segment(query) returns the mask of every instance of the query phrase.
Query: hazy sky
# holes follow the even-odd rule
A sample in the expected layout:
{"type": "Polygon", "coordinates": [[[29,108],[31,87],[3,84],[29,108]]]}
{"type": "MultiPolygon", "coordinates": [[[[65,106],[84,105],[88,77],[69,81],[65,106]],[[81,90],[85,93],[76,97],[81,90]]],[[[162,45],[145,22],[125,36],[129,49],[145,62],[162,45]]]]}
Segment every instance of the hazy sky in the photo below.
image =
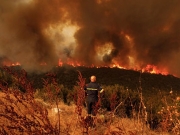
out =
{"type": "Polygon", "coordinates": [[[84,65],[109,65],[118,64],[123,67],[135,69],[140,69],[145,67],[148,65],[155,65],[161,70],[167,70],[170,74],[174,74],[180,77],[180,4],[180,0],[93,0],[22,0],[0,0],[0,61],[7,59],[11,61],[18,62],[28,71],[42,70],[40,64],[47,63],[47,70],[56,65],[57,65],[59,59],[64,62],[69,61],[73,61],[80,62],[84,65]]]}

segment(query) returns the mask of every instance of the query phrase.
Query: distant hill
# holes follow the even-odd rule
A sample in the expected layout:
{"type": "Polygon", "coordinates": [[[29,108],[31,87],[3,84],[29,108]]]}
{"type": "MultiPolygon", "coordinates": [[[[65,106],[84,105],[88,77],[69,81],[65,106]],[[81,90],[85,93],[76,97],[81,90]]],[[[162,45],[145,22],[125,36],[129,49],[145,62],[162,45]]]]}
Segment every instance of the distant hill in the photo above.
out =
{"type": "MultiPolygon", "coordinates": [[[[132,70],[128,70],[117,68],[110,68],[106,67],[96,68],[90,68],[81,66],[77,67],[73,67],[68,65],[65,65],[61,67],[55,67],[49,72],[56,74],[56,78],[59,84],[63,84],[66,88],[72,89],[76,84],[77,86],[78,76],[78,71],[80,71],[84,79],[85,77],[86,79],[86,83],[90,82],[89,81],[89,76],[93,75],[97,76],[97,82],[101,84],[102,85],[113,85],[118,84],[122,86],[127,89],[136,90],[141,87],[144,91],[146,91],[150,92],[153,90],[157,90],[170,91],[172,90],[177,92],[180,93],[180,78],[170,75],[153,74],[147,73],[143,73],[136,71],[132,70]]],[[[43,82],[42,78],[47,78],[46,74],[48,73],[28,73],[28,78],[32,81],[35,88],[42,88],[43,86],[43,82]]],[[[6,77],[4,74],[3,68],[0,68],[0,77],[2,81],[5,77],[7,81],[8,80],[8,83],[13,83],[7,79],[11,77],[6,77]]],[[[17,66],[18,67],[11,67],[10,69],[19,71],[20,69],[21,71],[21,67],[17,66]]]]}
{"type": "MultiPolygon", "coordinates": [[[[174,91],[180,92],[180,78],[175,77],[171,75],[152,74],[148,73],[143,73],[136,71],[132,70],[128,70],[117,68],[110,68],[106,67],[96,68],[78,67],[74,67],[67,65],[65,65],[65,66],[53,68],[51,72],[55,73],[57,76],[58,83],[62,84],[67,87],[71,88],[75,85],[77,85],[78,77],[78,72],[76,71],[80,71],[84,79],[85,77],[86,79],[86,83],[90,82],[89,81],[89,76],[93,75],[97,76],[97,81],[102,85],[113,85],[118,84],[124,86],[124,87],[129,89],[136,90],[141,86],[143,90],[154,90],[152,89],[169,91],[173,90],[174,91]]],[[[42,78],[45,77],[45,73],[41,74],[38,74],[33,73],[29,74],[30,79],[34,81],[36,87],[41,87],[42,85],[42,78]]]]}

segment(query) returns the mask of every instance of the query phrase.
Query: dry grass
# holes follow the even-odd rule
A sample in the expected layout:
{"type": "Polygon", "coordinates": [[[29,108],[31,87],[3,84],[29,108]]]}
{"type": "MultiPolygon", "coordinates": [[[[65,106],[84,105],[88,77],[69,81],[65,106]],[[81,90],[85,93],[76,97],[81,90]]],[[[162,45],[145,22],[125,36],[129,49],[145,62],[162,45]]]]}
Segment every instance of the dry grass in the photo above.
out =
{"type": "Polygon", "coordinates": [[[41,133],[49,134],[57,131],[56,130],[56,129],[52,127],[52,126],[47,115],[48,114],[47,110],[40,105],[34,100],[29,97],[25,94],[23,94],[17,90],[12,90],[14,91],[9,90],[8,92],[1,92],[0,95],[0,133],[3,134],[15,134],[13,135],[20,134],[43,134],[41,133]]]}
{"type": "MultiPolygon", "coordinates": [[[[60,102],[59,107],[60,107],[61,127],[61,134],[64,135],[79,135],[83,134],[96,135],[161,135],[170,135],[167,133],[151,131],[148,127],[149,126],[144,126],[144,123],[137,121],[139,120],[124,118],[120,118],[115,116],[108,112],[104,112],[104,114],[97,114],[97,116],[95,119],[95,127],[89,127],[87,132],[83,122],[84,119],[79,119],[77,114],[76,113],[76,104],[66,105],[64,103],[60,102]]],[[[50,122],[51,122],[54,127],[58,122],[58,113],[54,111],[53,112],[53,108],[57,106],[55,105],[48,109],[50,122]]],[[[85,106],[82,110],[82,115],[85,119],[86,115],[86,110],[85,106]]]]}
{"type": "MultiPolygon", "coordinates": [[[[87,132],[83,122],[86,115],[86,109],[84,106],[82,109],[81,119],[77,116],[76,110],[77,106],[73,103],[69,106],[61,102],[58,104],[59,108],[61,122],[60,123],[61,130],[58,134],[58,129],[59,119],[58,113],[56,109],[56,104],[45,103],[42,99],[34,99],[30,102],[21,102],[23,98],[20,101],[14,94],[16,93],[8,93],[0,92],[0,101],[1,105],[0,112],[0,133],[2,134],[4,133],[17,135],[20,134],[25,134],[29,135],[34,134],[50,134],[54,135],[59,134],[64,135],[79,135],[83,134],[96,135],[142,135],[140,134],[147,135],[169,135],[158,131],[158,133],[151,131],[148,127],[143,125],[145,124],[134,119],[123,118],[119,118],[113,115],[112,113],[104,111],[102,114],[98,113],[95,119],[95,127],[88,128],[87,132]],[[9,96],[7,100],[7,95],[9,96]]],[[[24,94],[18,96],[24,96],[24,98],[28,98],[24,94]]]]}

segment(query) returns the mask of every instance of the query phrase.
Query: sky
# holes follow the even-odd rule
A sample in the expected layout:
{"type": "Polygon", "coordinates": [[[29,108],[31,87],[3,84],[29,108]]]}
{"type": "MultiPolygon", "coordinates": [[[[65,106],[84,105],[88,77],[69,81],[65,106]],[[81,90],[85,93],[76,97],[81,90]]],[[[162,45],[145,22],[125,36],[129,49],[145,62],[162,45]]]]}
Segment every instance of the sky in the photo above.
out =
{"type": "Polygon", "coordinates": [[[126,0],[58,0],[0,0],[0,64],[7,60],[20,63],[25,70],[30,71],[41,71],[43,63],[47,64],[43,70],[47,71],[57,65],[58,61],[61,61],[65,63],[69,61],[74,62],[81,63],[81,65],[89,66],[93,65],[98,66],[107,66],[118,65],[130,69],[142,69],[147,67],[150,65],[156,66],[160,71],[166,71],[170,74],[180,77],[180,7],[180,1],[178,0],[126,0]]]}

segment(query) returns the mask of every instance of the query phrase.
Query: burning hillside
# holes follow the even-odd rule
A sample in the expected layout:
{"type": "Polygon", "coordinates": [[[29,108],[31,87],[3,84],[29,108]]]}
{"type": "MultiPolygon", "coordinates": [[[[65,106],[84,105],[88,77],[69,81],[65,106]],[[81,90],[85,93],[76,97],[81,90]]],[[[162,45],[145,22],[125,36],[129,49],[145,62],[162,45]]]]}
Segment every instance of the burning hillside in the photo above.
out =
{"type": "Polygon", "coordinates": [[[174,0],[170,1],[166,0],[161,0],[157,1],[153,0],[149,0],[145,1],[141,0],[128,1],[118,0],[69,0],[71,1],[59,0],[44,1],[38,0],[21,0],[15,1],[8,0],[4,1],[0,1],[0,27],[1,31],[0,36],[0,59],[1,65],[7,65],[4,63],[4,58],[22,65],[23,68],[28,71],[34,71],[41,70],[43,64],[47,71],[58,64],[58,62],[84,66],[94,66],[98,67],[103,66],[116,67],[146,71],[153,73],[174,74],[172,75],[180,76],[179,68],[180,68],[179,60],[180,52],[180,29],[179,25],[180,21],[179,8],[180,4],[180,0],[174,0]]]}

